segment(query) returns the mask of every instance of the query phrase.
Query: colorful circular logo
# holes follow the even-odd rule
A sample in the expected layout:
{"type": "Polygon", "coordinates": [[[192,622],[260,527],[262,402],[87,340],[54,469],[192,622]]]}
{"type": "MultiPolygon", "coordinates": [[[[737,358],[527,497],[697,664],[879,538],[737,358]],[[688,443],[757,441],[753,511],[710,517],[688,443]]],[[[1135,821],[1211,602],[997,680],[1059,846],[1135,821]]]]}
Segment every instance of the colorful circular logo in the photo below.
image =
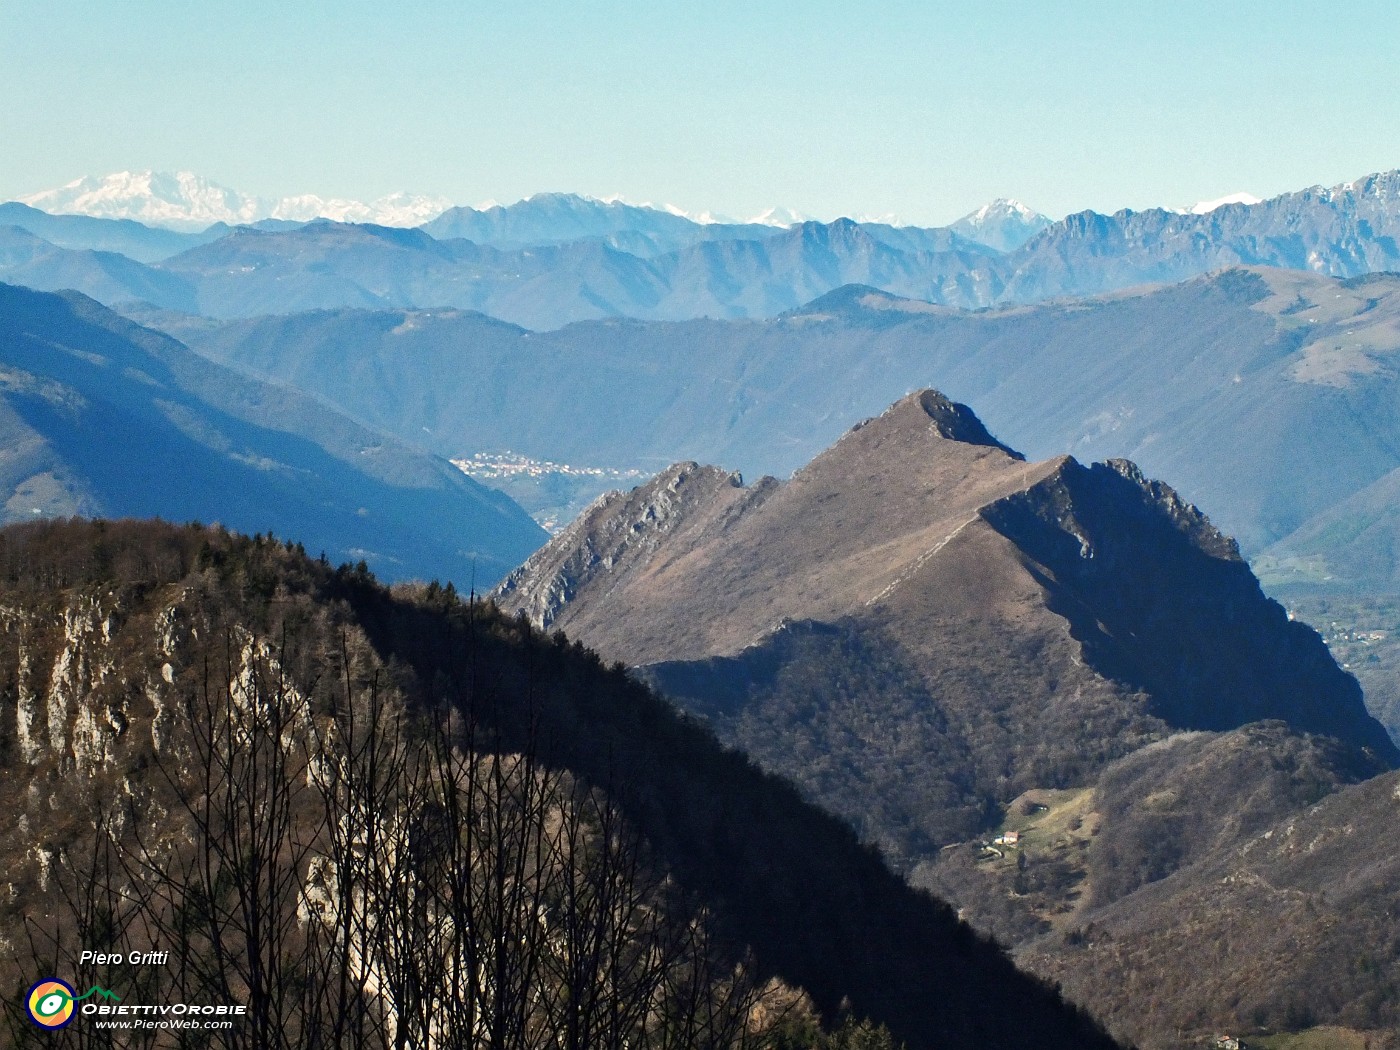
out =
{"type": "Polygon", "coordinates": [[[35,1024],[48,1029],[59,1029],[69,1024],[73,1018],[75,990],[65,982],[55,979],[46,979],[38,982],[31,987],[27,997],[27,1008],[29,1015],[35,1024]]]}

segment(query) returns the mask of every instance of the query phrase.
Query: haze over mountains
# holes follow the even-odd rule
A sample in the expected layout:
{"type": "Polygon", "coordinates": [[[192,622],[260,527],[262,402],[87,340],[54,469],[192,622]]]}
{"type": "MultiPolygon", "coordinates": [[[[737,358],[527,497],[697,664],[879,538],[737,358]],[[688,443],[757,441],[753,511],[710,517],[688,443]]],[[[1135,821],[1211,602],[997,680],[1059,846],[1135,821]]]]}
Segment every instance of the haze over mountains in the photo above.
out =
{"type": "MultiPolygon", "coordinates": [[[[100,301],[119,302],[125,297],[185,304],[188,310],[197,305],[193,294],[184,281],[153,269],[115,251],[63,248],[17,225],[0,227],[0,267],[7,282],[45,291],[81,290],[100,301]]],[[[119,237],[125,240],[147,240],[143,237],[132,238],[124,228],[116,232],[100,231],[100,241],[109,242],[119,237]]],[[[6,210],[25,206],[5,205],[6,210]]],[[[88,222],[100,222],[104,220],[82,220],[88,222]]],[[[76,228],[67,224],[68,231],[76,228]]]]}
{"type": "Polygon", "coordinates": [[[118,253],[140,263],[153,263],[218,238],[228,232],[229,227],[221,223],[202,228],[197,232],[183,232],[156,225],[147,225],[132,219],[95,218],[86,215],[52,214],[19,202],[0,203],[0,227],[13,227],[41,238],[53,246],[80,252],[85,250],[118,253]]]}
{"type": "Polygon", "coordinates": [[[606,472],[657,468],[680,457],[724,461],[748,472],[787,473],[851,423],[912,388],[933,382],[977,406],[1011,441],[1036,453],[1068,447],[1092,456],[1130,455],[1174,482],[1236,534],[1274,587],[1297,581],[1375,587],[1400,573],[1382,481],[1397,463],[1388,358],[1395,346],[1388,281],[1330,291],[1313,277],[1260,274],[1268,293],[1224,277],[1083,308],[1065,305],[947,316],[919,305],[928,302],[979,306],[1164,281],[1239,262],[1349,277],[1395,265],[1399,174],[1393,172],[1253,203],[1209,201],[1196,212],[1085,213],[1048,225],[1014,202],[1001,202],[941,231],[839,220],[781,229],[696,222],[663,210],[547,194],[505,208],[452,210],[420,230],[316,221],[175,234],[126,221],[48,215],[19,204],[1,205],[0,273],[37,289],[78,288],[107,303],[138,300],[166,310],[224,318],[353,308],[390,311],[357,334],[354,317],[306,316],[217,330],[130,307],[133,316],[165,325],[229,363],[313,389],[360,420],[452,457],[502,450],[606,472]],[[529,334],[471,320],[463,308],[550,330],[576,317],[777,317],[756,328],[698,321],[665,328],[629,324],[529,334]],[[559,375],[569,375],[574,398],[599,407],[580,428],[563,422],[568,414],[512,420],[559,375]],[[393,359],[410,345],[421,355],[408,370],[433,384],[431,397],[414,391],[393,359]],[[327,360],[329,339],[348,340],[374,361],[327,360]],[[851,281],[885,292],[885,305],[858,291],[805,305],[851,281]],[[853,379],[835,391],[825,381],[824,364],[837,359],[853,379]],[[614,425],[628,410],[645,407],[645,427],[614,425]],[[1031,239],[1007,252],[989,245],[1022,235],[1031,239]],[[894,309],[895,291],[918,300],[894,309]]]}
{"type": "Polygon", "coordinates": [[[761,239],[772,234],[774,228],[788,225],[781,222],[698,222],[680,213],[616,201],[599,201],[570,194],[543,193],[511,206],[497,205],[483,208],[453,207],[420,226],[437,240],[462,239],[506,249],[555,245],[590,239],[603,239],[611,246],[645,258],[711,239],[730,240],[761,239]]]}
{"type": "MultiPolygon", "coordinates": [[[[697,893],[835,1018],[845,995],[918,1046],[943,1008],[918,993],[966,955],[1001,993],[952,999],[962,1035],[977,1043],[987,1003],[1027,994],[1053,1026],[1079,1023],[1031,985],[991,980],[1003,962],[884,872],[874,850],[1144,1048],[1173,1048],[1216,1032],[1343,1025],[1388,1050],[1400,1026],[1394,862],[1382,844],[1399,777],[1400,700],[1371,705],[1319,636],[1260,590],[1312,602],[1337,637],[1337,602],[1377,600],[1400,630],[1400,275],[1400,171],[1274,198],[1051,220],[1006,200],[935,230],[861,220],[731,223],[559,193],[418,220],[422,202],[389,202],[378,224],[306,219],[332,205],[255,202],[191,178],[131,177],[69,188],[71,207],[225,217],[196,230],[0,204],[0,276],[29,286],[0,285],[0,502],[5,522],[76,515],[192,517],[279,540],[133,524],[26,525],[0,536],[0,581],[10,588],[0,654],[14,713],[0,751],[42,790],[70,770],[142,761],[127,727],[162,717],[153,661],[176,651],[171,616],[227,627],[230,662],[292,607],[313,632],[292,646],[317,718],[343,715],[331,627],[365,635],[358,682],[433,704],[459,686],[501,688],[497,746],[539,714],[564,769],[601,778],[620,744],[644,777],[634,813],[697,893]],[[557,517],[613,482],[651,481],[601,498],[550,542],[519,506],[466,477],[446,460],[520,468],[514,491],[549,493],[557,517]],[[510,573],[485,612],[441,588],[381,593],[360,569],[314,562],[323,547],[333,561],[369,561],[392,579],[450,577],[463,590],[510,573]],[[731,756],[697,766],[682,756],[717,755],[695,719],[856,829],[843,838],[731,756]],[[644,677],[692,714],[674,723],[623,672],[580,652],[580,641],[644,677]]],[[[1389,621],[1352,644],[1386,640],[1389,621]]]]}
{"type": "MultiPolygon", "coordinates": [[[[1227,203],[1200,214],[1164,210],[1073,215],[1048,226],[1013,202],[990,205],[949,228],[929,229],[857,222],[801,223],[786,229],[693,222],[664,210],[547,194],[501,209],[458,209],[425,226],[447,239],[413,238],[370,226],[328,230],[321,220],[303,228],[239,232],[155,264],[155,268],[177,279],[182,291],[148,301],[226,318],[340,306],[473,308],[531,328],[552,328],[572,320],[613,316],[660,318],[773,316],[847,283],[860,283],[932,303],[969,308],[1105,292],[1142,283],[1172,281],[1232,265],[1284,267],[1346,277],[1400,266],[1396,237],[1400,173],[1390,171],[1328,189],[1312,188],[1255,204],[1227,203]],[[461,235],[491,239],[461,243],[461,235]]],[[[126,298],[145,298],[156,278],[142,273],[126,291],[126,298]]],[[[4,267],[0,275],[24,281],[21,271],[4,267]]],[[[111,289],[101,289],[105,302],[116,301],[111,289]]]]}
{"type": "Polygon", "coordinates": [[[1400,280],[1384,274],[1347,281],[1281,270],[1232,270],[1171,286],[1091,300],[970,313],[930,307],[865,288],[846,289],[771,321],[593,322],[537,334],[463,311],[328,311],[228,323],[135,312],[222,363],[314,392],[356,419],[451,456],[508,449],[543,460],[653,471],[678,459],[725,462],[749,476],[790,474],[850,426],[911,389],[934,381],[972,405],[1012,444],[1040,457],[1065,449],[1088,458],[1129,457],[1174,485],[1229,530],[1275,585],[1323,583],[1363,590],[1400,586],[1400,540],[1383,494],[1400,464],[1394,366],[1400,351],[1400,280]]]}
{"type": "Polygon", "coordinates": [[[446,461],[360,426],[307,395],[252,379],[211,362],[166,336],[138,327],[78,294],[51,295],[0,284],[0,504],[0,523],[77,515],[215,521],[249,533],[270,531],[338,561],[370,561],[392,579],[448,577],[468,586],[504,575],[543,540],[544,533],[509,499],[466,478],[446,461]]]}
{"type": "Polygon", "coordinates": [[[955,901],[972,921],[1025,948],[1024,957],[1116,1021],[1116,1035],[1147,1046],[1179,1046],[1182,1031],[1299,1025],[1289,1010],[1308,1001],[1314,1023],[1348,1023],[1379,1032],[1400,1018],[1400,999],[1364,967],[1336,1000],[1311,995],[1308,982],[1349,949],[1379,966],[1398,927],[1389,920],[1374,937],[1355,939],[1392,877],[1360,853],[1348,862],[1347,834],[1333,823],[1332,878],[1304,872],[1292,822],[1321,797],[1337,792],[1336,814],[1370,812],[1384,787],[1344,795],[1343,788],[1394,766],[1400,752],[1364,708],[1355,682],[1335,665],[1318,635],[1264,596],[1231,541],[1172,491],[1122,460],[1085,467],[1066,455],[1032,464],[996,441],[967,408],[924,390],[850,431],[786,483],[767,478],[748,486],[720,469],[680,463],[641,488],[602,500],[497,588],[499,603],[632,665],[670,697],[877,843],[896,866],[955,901]],[[1199,961],[1173,932],[1189,900],[1246,951],[1288,929],[1255,958],[1199,961]],[[1217,915],[1203,899],[1212,871],[1248,878],[1265,857],[1289,888],[1256,884],[1251,906],[1217,915]],[[1312,944],[1308,966],[1278,972],[1285,946],[1312,944]],[[1025,829],[1025,846],[992,848],[991,836],[1025,829]],[[1075,966],[1087,943],[1099,948],[1092,965],[1075,966]],[[1260,853],[1241,863],[1237,851],[1252,843],[1260,853]],[[1189,995],[1152,995],[1150,989],[1185,988],[1189,995]]]}

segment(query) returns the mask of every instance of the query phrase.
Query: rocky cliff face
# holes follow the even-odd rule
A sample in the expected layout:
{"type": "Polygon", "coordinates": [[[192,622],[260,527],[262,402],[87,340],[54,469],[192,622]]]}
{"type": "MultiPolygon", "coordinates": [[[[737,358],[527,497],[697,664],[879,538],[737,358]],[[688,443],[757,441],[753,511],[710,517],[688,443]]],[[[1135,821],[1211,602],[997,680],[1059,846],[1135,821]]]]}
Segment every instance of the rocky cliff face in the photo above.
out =
{"type": "Polygon", "coordinates": [[[1103,674],[1151,696],[1150,710],[1176,728],[1220,730],[1263,719],[1283,718],[1298,729],[1332,735],[1368,749],[1390,764],[1400,755],[1382,727],[1365,712],[1359,685],[1338,667],[1315,630],[1290,620],[1281,605],[1265,597],[1234,543],[1166,485],[1144,478],[1132,463],[1118,460],[1085,468],[1070,460],[1051,480],[984,508],[984,518],[1033,560],[1033,570],[1043,575],[1048,606],[1067,620],[1087,662],[1103,674]]]}
{"type": "Polygon", "coordinates": [[[135,726],[144,746],[159,751],[170,720],[169,699],[177,668],[182,666],[180,594],[168,595],[169,604],[131,623],[132,597],[115,592],[75,593],[47,609],[13,603],[0,608],[4,650],[12,685],[14,722],[20,760],[31,769],[46,768],[60,777],[71,774],[86,778],[110,769],[132,744],[127,734],[135,726]],[[122,659],[123,653],[142,652],[138,662],[122,659]],[[151,651],[159,658],[154,664],[149,658],[151,651]]]}
{"type": "Polygon", "coordinates": [[[1024,460],[1024,456],[996,440],[972,411],[967,406],[953,402],[936,390],[925,390],[918,395],[918,406],[930,417],[932,429],[941,437],[947,440],[972,445],[980,445],[998,449],[1014,460],[1024,460]]]}
{"type": "Polygon", "coordinates": [[[766,478],[753,488],[744,490],[741,475],[690,462],[674,465],[629,493],[611,492],[599,498],[559,535],[561,542],[540,549],[501,583],[495,592],[501,602],[524,612],[537,628],[549,628],[576,595],[596,579],[621,574],[656,553],[669,538],[738,513],[760,501],[774,482],[766,478]]]}

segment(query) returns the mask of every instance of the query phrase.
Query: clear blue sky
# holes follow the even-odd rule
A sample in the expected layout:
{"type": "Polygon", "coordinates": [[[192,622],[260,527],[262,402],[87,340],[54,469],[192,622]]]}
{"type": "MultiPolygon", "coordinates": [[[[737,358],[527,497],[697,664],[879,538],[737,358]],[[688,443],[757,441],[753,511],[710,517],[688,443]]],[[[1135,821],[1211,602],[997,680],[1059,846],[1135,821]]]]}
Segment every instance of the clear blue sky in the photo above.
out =
{"type": "Polygon", "coordinates": [[[192,170],[241,190],[271,196],[306,192],[366,199],[404,188],[468,203],[565,190],[743,214],[781,203],[820,216],[894,213],[907,222],[944,223],[995,196],[1014,196],[1051,214],[1192,202],[1242,190],[1263,196],[1400,166],[1400,2],[1359,0],[1350,4],[1024,0],[1018,3],[634,2],[279,0],[0,0],[0,201],[90,174],[126,169],[192,170]]]}

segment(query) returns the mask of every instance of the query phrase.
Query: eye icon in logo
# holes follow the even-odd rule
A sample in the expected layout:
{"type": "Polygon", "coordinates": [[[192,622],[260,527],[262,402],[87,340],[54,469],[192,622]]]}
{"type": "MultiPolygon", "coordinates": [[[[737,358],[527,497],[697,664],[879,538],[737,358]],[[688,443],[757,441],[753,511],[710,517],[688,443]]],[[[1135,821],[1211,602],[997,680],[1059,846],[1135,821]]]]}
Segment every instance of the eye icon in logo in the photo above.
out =
{"type": "Polygon", "coordinates": [[[65,982],[55,979],[46,979],[38,982],[31,987],[27,997],[27,1008],[29,1015],[36,1025],[49,1029],[63,1028],[71,1022],[74,1012],[75,990],[65,982]]]}

